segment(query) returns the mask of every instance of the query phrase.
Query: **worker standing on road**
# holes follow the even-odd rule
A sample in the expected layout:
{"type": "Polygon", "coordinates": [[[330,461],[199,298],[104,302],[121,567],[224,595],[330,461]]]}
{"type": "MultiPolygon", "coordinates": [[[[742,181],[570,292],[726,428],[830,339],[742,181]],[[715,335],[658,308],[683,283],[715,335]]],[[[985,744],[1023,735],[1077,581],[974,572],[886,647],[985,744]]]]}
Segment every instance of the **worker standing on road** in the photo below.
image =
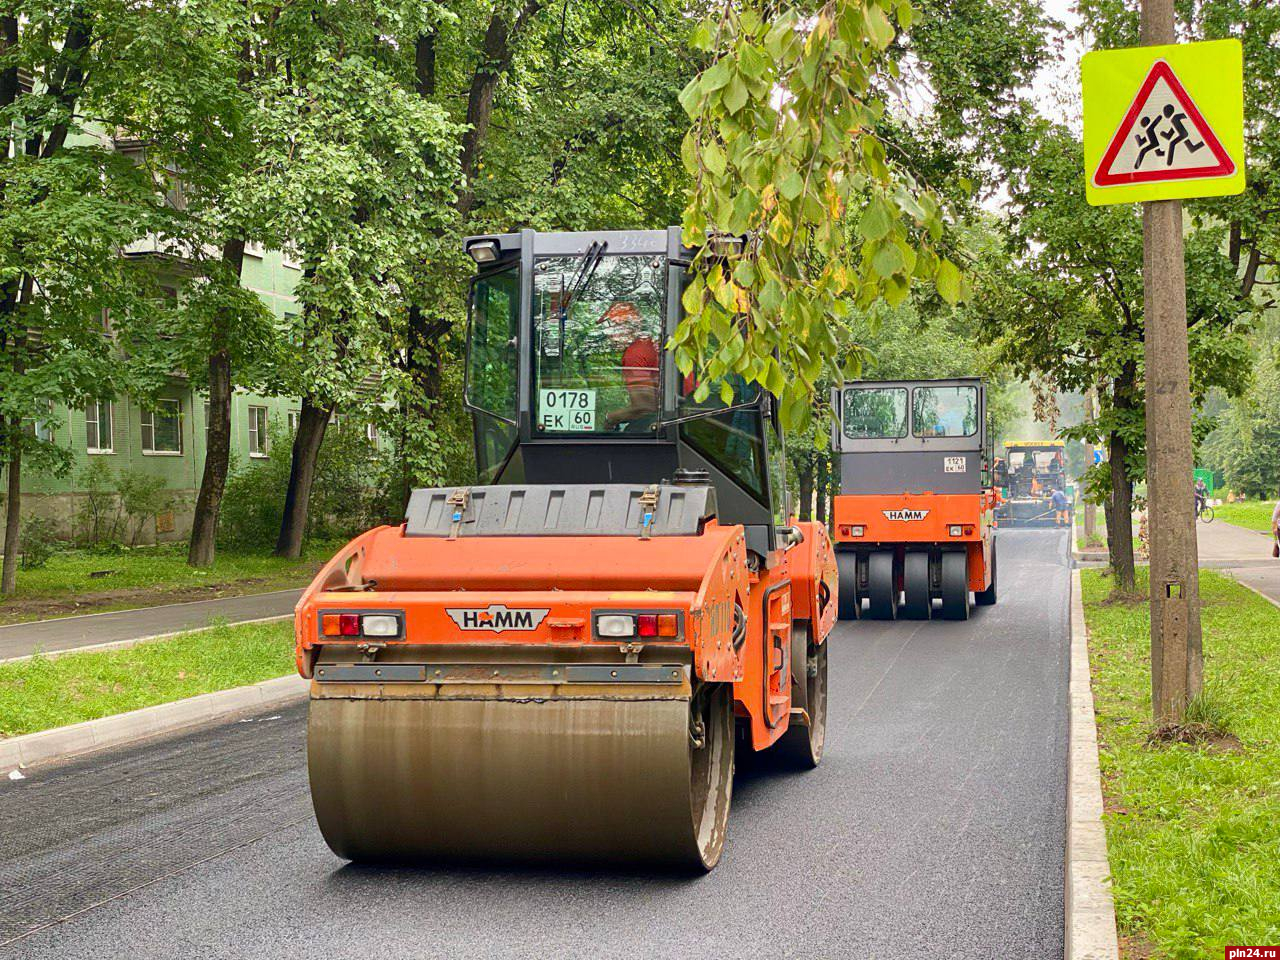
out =
{"type": "Polygon", "coordinates": [[[1051,498],[1052,506],[1055,513],[1055,524],[1065,526],[1069,525],[1069,501],[1064,491],[1060,488],[1056,488],[1052,491],[1051,498]]]}

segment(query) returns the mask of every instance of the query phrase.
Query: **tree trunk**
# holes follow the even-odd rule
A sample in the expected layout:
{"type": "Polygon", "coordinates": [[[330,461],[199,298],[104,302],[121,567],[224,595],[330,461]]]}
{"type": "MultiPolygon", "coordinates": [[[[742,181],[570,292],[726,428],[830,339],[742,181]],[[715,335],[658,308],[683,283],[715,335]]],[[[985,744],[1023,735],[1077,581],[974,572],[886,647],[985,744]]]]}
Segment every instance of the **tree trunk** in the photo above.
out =
{"type": "Polygon", "coordinates": [[[545,0],[525,0],[514,20],[508,23],[505,5],[497,5],[482,40],[480,57],[469,88],[466,117],[467,130],[463,136],[460,162],[462,181],[456,207],[465,220],[473,207],[475,198],[474,183],[481,147],[486,137],[492,116],[493,100],[499,80],[510,66],[514,51],[514,42],[527,23],[540,9],[545,0]]]}
{"type": "Polygon", "coordinates": [[[798,471],[799,493],[798,517],[802,521],[810,521],[813,515],[814,483],[814,471],[812,462],[808,462],[798,471]]]}
{"type": "Polygon", "coordinates": [[[1112,433],[1109,437],[1109,454],[1111,478],[1111,493],[1109,507],[1106,512],[1107,534],[1111,568],[1114,579],[1114,590],[1126,593],[1133,593],[1135,584],[1135,573],[1132,522],[1132,504],[1133,484],[1127,473],[1126,467],[1127,445],[1121,435],[1112,433]]]}
{"type": "Polygon", "coordinates": [[[7,424],[7,464],[8,471],[3,566],[0,576],[0,595],[12,595],[16,590],[16,573],[20,543],[21,491],[21,420],[17,419],[7,424]]]}
{"type": "Polygon", "coordinates": [[[290,473],[281,528],[275,550],[276,556],[297,559],[301,554],[309,507],[309,500],[320,450],[332,412],[331,408],[319,405],[311,395],[303,396],[292,452],[290,473]]]}
{"type": "MultiPolygon", "coordinates": [[[[211,565],[215,558],[218,520],[229,467],[231,423],[232,370],[229,350],[227,318],[220,311],[212,320],[209,361],[209,418],[205,459],[201,484],[196,503],[189,547],[188,564],[199,567],[211,565]]],[[[245,243],[243,239],[232,239],[223,246],[222,261],[238,280],[241,273],[245,243]]]]}

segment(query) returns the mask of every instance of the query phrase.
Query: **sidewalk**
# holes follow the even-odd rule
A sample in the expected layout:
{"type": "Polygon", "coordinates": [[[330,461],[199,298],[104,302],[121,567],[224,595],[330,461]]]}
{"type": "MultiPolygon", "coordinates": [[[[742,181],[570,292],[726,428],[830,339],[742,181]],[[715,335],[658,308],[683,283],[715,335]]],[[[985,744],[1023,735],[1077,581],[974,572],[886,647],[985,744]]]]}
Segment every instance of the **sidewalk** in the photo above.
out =
{"type": "Polygon", "coordinates": [[[1199,563],[1202,568],[1220,569],[1229,573],[1239,581],[1275,601],[1280,602],[1280,560],[1271,556],[1271,539],[1268,534],[1239,527],[1220,520],[1209,524],[1197,523],[1199,563]]]}
{"type": "Polygon", "coordinates": [[[37,652],[57,652],[108,643],[126,642],[208,627],[213,621],[236,623],[290,616],[301,594],[301,589],[292,588],[273,592],[189,602],[0,626],[0,661],[27,656],[37,652]]]}

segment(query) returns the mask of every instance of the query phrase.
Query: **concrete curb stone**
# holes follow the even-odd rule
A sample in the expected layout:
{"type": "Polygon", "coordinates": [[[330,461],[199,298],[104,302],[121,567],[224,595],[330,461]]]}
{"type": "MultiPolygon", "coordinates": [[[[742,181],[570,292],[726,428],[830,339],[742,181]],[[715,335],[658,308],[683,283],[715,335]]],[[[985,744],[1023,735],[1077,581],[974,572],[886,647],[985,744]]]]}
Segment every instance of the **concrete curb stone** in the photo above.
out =
{"type": "Polygon", "coordinates": [[[1065,960],[1118,960],[1119,950],[1104,823],[1096,727],[1088,655],[1088,639],[1082,603],[1080,571],[1072,571],[1069,768],[1067,849],[1066,853],[1065,960]]]}
{"type": "Polygon", "coordinates": [[[63,760],[109,747],[122,745],[153,736],[172,733],[194,725],[220,720],[235,714],[273,708],[305,697],[309,682],[295,673],[250,685],[206,694],[0,741],[0,772],[54,760],[63,760]]]}

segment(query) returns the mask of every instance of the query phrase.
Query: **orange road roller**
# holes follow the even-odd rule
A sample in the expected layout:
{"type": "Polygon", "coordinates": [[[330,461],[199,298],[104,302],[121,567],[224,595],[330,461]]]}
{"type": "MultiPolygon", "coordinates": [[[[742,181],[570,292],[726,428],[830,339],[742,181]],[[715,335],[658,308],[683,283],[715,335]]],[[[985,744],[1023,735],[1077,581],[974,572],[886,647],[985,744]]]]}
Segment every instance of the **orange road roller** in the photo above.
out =
{"type": "Polygon", "coordinates": [[[299,672],[311,680],[307,759],[315,814],[324,839],[340,857],[361,861],[441,858],[669,863],[711,870],[724,846],[736,750],[767,751],[797,769],[814,767],[824,753],[828,635],[836,619],[838,577],[833,548],[822,525],[791,520],[774,398],[742,380],[731,384],[733,402],[723,402],[718,383],[703,402],[663,348],[680,319],[680,295],[692,253],[673,229],[595,233],[516,233],[469,238],[465,248],[479,268],[471,284],[464,395],[473,419],[478,485],[413,491],[403,524],[372,529],[347,545],[320,572],[296,607],[296,655],[299,672]]]}
{"type": "Polygon", "coordinates": [[[996,506],[999,498],[990,474],[985,384],[978,377],[941,380],[852,382],[834,391],[833,449],[840,457],[841,488],[833,503],[834,536],[840,583],[838,604],[840,618],[930,619],[937,600],[943,619],[967,619],[971,610],[970,593],[980,606],[997,602],[996,506]]]}

